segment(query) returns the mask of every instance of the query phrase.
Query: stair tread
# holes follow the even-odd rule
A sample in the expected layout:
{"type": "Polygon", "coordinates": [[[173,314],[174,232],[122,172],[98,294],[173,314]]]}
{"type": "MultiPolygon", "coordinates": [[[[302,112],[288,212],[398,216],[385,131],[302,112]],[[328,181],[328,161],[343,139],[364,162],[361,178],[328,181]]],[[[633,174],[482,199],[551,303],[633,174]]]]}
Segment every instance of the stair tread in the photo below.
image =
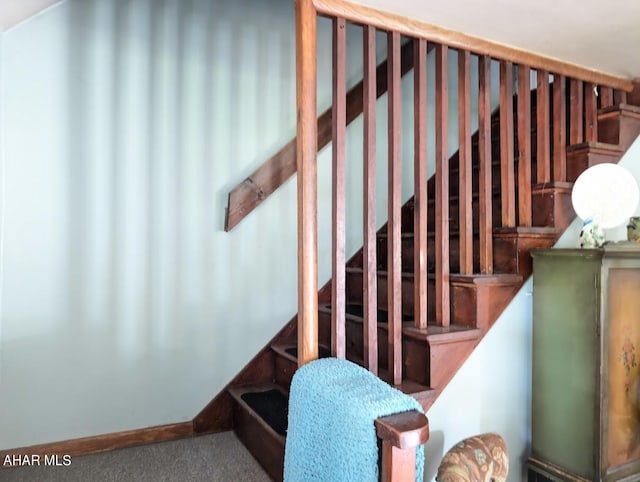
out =
{"type": "MultiPolygon", "coordinates": [[[[378,377],[380,378],[395,388],[406,394],[411,396],[422,403],[430,400],[436,396],[436,390],[420,383],[407,379],[402,380],[401,384],[397,385],[389,383],[391,376],[387,370],[380,368],[378,370],[378,377]]],[[[363,360],[354,357],[354,358],[349,359],[360,366],[364,365],[363,360]]]]}
{"type": "Polygon", "coordinates": [[[567,153],[584,149],[588,148],[591,149],[606,151],[610,151],[614,154],[620,154],[624,151],[619,144],[614,144],[602,142],[582,142],[584,143],[573,144],[566,147],[567,153]]]}
{"type": "MultiPolygon", "coordinates": [[[[256,414],[261,417],[261,414],[247,403],[242,397],[247,394],[264,393],[274,390],[276,390],[288,399],[288,392],[278,385],[270,382],[260,382],[232,387],[228,389],[229,392],[235,400],[256,414]]],[[[432,399],[437,394],[434,389],[414,381],[405,378],[400,385],[392,385],[397,389],[421,402],[425,402],[432,399]]],[[[381,369],[378,376],[383,380],[389,380],[389,373],[385,370],[381,369]]],[[[362,366],[361,360],[351,360],[362,366]]],[[[269,424],[274,433],[279,433],[269,424]]]]}
{"type": "MultiPolygon", "coordinates": [[[[522,276],[517,274],[507,273],[501,273],[485,274],[475,273],[467,275],[455,273],[451,273],[449,276],[451,281],[464,282],[471,282],[476,279],[475,284],[488,284],[497,282],[502,283],[518,282],[522,280],[522,276]]],[[[347,273],[351,273],[362,274],[364,269],[360,267],[348,266],[345,268],[347,273]]],[[[412,272],[403,271],[401,274],[403,278],[414,278],[416,275],[412,272]]],[[[377,271],[378,276],[387,277],[387,271],[379,269],[377,271]]],[[[435,279],[435,273],[427,273],[427,277],[430,281],[435,279]]]]}
{"type": "Polygon", "coordinates": [[[618,104],[607,107],[599,109],[598,116],[605,114],[608,114],[612,112],[621,111],[630,112],[640,114],[640,106],[629,104],[618,104]]]}
{"type": "MultiPolygon", "coordinates": [[[[447,327],[440,326],[434,323],[429,323],[426,330],[418,329],[414,327],[413,318],[407,315],[403,315],[403,333],[415,339],[429,341],[433,341],[474,339],[480,336],[482,332],[481,329],[458,324],[453,324],[447,327]]],[[[362,310],[361,305],[355,304],[347,304],[347,309],[346,318],[361,323],[365,322],[361,314],[362,310]],[[358,308],[349,310],[350,307],[357,307],[358,308]]],[[[331,304],[324,304],[319,306],[319,310],[327,313],[331,313],[331,304]]],[[[386,329],[388,325],[387,321],[381,321],[379,316],[377,325],[381,328],[386,329]]],[[[387,311],[379,309],[378,312],[384,313],[384,320],[387,318],[387,311]]]]}
{"type": "Polygon", "coordinates": [[[286,436],[288,407],[287,409],[288,394],[281,386],[268,382],[252,383],[228,388],[228,392],[237,403],[254,416],[257,420],[261,420],[264,427],[271,432],[274,437],[282,439],[286,436]]]}
{"type": "Polygon", "coordinates": [[[556,236],[560,235],[562,231],[560,229],[553,227],[531,226],[517,226],[515,227],[500,227],[493,230],[494,235],[511,234],[534,234],[544,236],[556,236]]]}
{"type": "MultiPolygon", "coordinates": [[[[294,342],[289,343],[285,342],[274,344],[271,345],[271,349],[282,357],[286,358],[295,363],[297,363],[297,347],[294,342]]],[[[319,344],[318,349],[318,357],[322,358],[331,357],[331,349],[323,345],[319,344]]]]}
{"type": "Polygon", "coordinates": [[[479,338],[483,334],[483,329],[462,325],[452,324],[448,326],[432,325],[428,325],[427,329],[420,329],[412,326],[404,328],[403,333],[416,339],[425,340],[431,343],[441,343],[471,340],[479,338]]]}
{"type": "MultiPolygon", "coordinates": [[[[562,233],[558,228],[545,226],[518,226],[516,227],[497,227],[493,228],[493,233],[496,235],[507,233],[538,234],[558,235],[562,233]]],[[[401,239],[411,239],[415,237],[415,232],[401,232],[401,239]]],[[[450,230],[449,233],[450,239],[456,239],[459,235],[459,230],[450,230]]],[[[388,239],[388,232],[384,231],[377,234],[378,239],[388,239]]],[[[431,238],[435,236],[435,232],[431,230],[427,232],[427,237],[431,238]]],[[[473,237],[476,241],[479,237],[479,233],[474,229],[473,237]]]]}
{"type": "MultiPolygon", "coordinates": [[[[362,321],[364,315],[362,305],[351,303],[346,303],[346,317],[349,319],[360,322],[362,321]]],[[[388,312],[382,309],[378,309],[378,321],[379,325],[387,325],[388,312]]],[[[327,303],[319,305],[318,310],[322,312],[330,314],[332,312],[330,303],[327,303]]],[[[402,314],[403,322],[413,323],[413,318],[404,314],[402,314]]]]}
{"type": "Polygon", "coordinates": [[[453,283],[469,283],[478,285],[481,284],[516,284],[522,282],[522,276],[518,274],[510,273],[477,274],[472,274],[468,275],[454,273],[456,274],[450,274],[450,281],[453,283]]]}

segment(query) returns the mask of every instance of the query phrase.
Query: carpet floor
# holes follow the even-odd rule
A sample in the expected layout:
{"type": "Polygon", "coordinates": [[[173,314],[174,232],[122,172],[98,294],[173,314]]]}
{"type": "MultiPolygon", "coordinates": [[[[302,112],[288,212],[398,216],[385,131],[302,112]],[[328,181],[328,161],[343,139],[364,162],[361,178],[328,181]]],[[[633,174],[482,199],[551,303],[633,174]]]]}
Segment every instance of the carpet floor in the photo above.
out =
{"type": "Polygon", "coordinates": [[[241,482],[265,482],[271,480],[234,434],[232,431],[223,433],[129,448],[98,454],[72,458],[70,466],[65,467],[25,466],[6,469],[0,469],[0,481],[5,482],[163,482],[198,482],[202,481],[241,482]]]}

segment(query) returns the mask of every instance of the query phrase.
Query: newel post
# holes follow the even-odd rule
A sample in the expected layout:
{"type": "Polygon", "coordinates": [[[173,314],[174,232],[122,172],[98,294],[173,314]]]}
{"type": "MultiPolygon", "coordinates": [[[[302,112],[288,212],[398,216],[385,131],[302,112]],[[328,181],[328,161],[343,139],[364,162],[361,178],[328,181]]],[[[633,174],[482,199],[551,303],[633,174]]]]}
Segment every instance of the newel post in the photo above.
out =
{"type": "Polygon", "coordinates": [[[429,437],[429,425],[426,416],[418,411],[411,411],[398,413],[375,420],[376,434],[382,441],[382,453],[381,482],[414,482],[416,477],[416,449],[427,441],[429,437]]]}
{"type": "Polygon", "coordinates": [[[296,148],[297,164],[298,242],[298,360],[300,366],[318,358],[318,345],[317,256],[317,115],[316,110],[317,82],[317,14],[312,0],[295,0],[296,24],[296,85],[297,105],[297,144],[296,148]]]}

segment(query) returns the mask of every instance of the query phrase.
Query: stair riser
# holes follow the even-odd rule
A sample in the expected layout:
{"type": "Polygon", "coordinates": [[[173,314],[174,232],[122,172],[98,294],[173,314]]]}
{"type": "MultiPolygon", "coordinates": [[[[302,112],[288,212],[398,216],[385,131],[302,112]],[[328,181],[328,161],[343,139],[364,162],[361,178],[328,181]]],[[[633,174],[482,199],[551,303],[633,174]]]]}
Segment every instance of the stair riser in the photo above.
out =
{"type": "Polygon", "coordinates": [[[497,318],[520,287],[521,283],[516,284],[496,285],[477,285],[464,283],[452,283],[451,290],[452,310],[452,322],[458,324],[470,326],[484,329],[488,329],[497,318]]]}
{"type": "MultiPolygon", "coordinates": [[[[499,302],[506,296],[513,296],[521,284],[494,285],[476,285],[468,283],[452,283],[450,292],[451,306],[451,323],[474,327],[482,327],[488,325],[493,316],[498,314],[505,308],[499,302]],[[499,311],[495,311],[494,307],[498,307],[499,311]]],[[[362,274],[358,272],[347,272],[347,303],[362,304],[362,274]]],[[[403,277],[402,286],[402,312],[413,318],[414,310],[414,289],[412,277],[403,277]]],[[[387,279],[385,274],[378,274],[378,307],[387,311],[387,279]]],[[[431,320],[435,320],[435,280],[429,279],[428,284],[427,295],[429,302],[427,306],[427,317],[431,320]]]]}
{"type": "MultiPolygon", "coordinates": [[[[449,225],[450,231],[455,232],[459,231],[459,214],[460,204],[458,198],[450,200],[449,207],[449,225]]],[[[402,213],[402,231],[406,233],[414,233],[414,207],[412,202],[402,213]]],[[[493,227],[499,227],[501,220],[500,216],[501,208],[501,200],[499,191],[494,190],[492,200],[492,223],[493,227]]],[[[427,212],[427,230],[430,232],[435,232],[435,215],[436,209],[435,202],[429,202],[427,212]]],[[[476,195],[472,200],[472,208],[474,223],[474,230],[477,231],[477,221],[479,218],[479,200],[476,195]]]]}
{"type": "Polygon", "coordinates": [[[535,187],[532,191],[532,222],[534,226],[541,226],[554,227],[562,230],[569,226],[575,217],[571,199],[571,185],[567,183],[560,185],[556,185],[552,183],[549,185],[540,185],[535,187]]]}
{"type": "MultiPolygon", "coordinates": [[[[414,238],[410,237],[403,237],[401,249],[402,269],[403,272],[414,272],[414,238]]],[[[458,272],[460,264],[459,261],[459,238],[451,238],[449,243],[450,255],[450,268],[451,272],[458,272]]],[[[378,237],[377,255],[378,269],[387,270],[387,237],[378,237]]],[[[435,272],[435,240],[432,236],[427,239],[427,272],[435,272]]],[[[474,245],[474,268],[479,269],[479,253],[476,242],[474,245]]]]}
{"type": "Polygon", "coordinates": [[[292,378],[298,368],[297,363],[289,358],[276,353],[275,358],[275,382],[279,385],[289,390],[292,378]]]}
{"type": "MultiPolygon", "coordinates": [[[[428,349],[426,343],[404,337],[403,340],[403,377],[425,385],[429,384],[428,349]]],[[[360,362],[364,359],[364,344],[363,327],[362,323],[351,319],[346,319],[346,342],[348,358],[360,362]]],[[[378,366],[385,371],[388,367],[388,331],[386,326],[379,326],[377,331],[378,345],[378,366]]],[[[331,321],[331,314],[324,312],[319,312],[319,324],[324,324],[330,327],[331,321]]]]}
{"type": "Polygon", "coordinates": [[[619,144],[622,149],[626,150],[633,142],[640,131],[640,116],[635,113],[631,114],[621,110],[621,112],[613,112],[609,113],[604,116],[600,116],[598,120],[598,141],[613,144],[619,144]]]}
{"type": "Polygon", "coordinates": [[[574,182],[583,171],[595,165],[603,163],[617,163],[622,155],[618,152],[604,152],[600,150],[592,148],[586,148],[578,151],[569,151],[567,154],[567,180],[570,182],[574,182]]]}
{"type": "MultiPolygon", "coordinates": [[[[363,296],[363,284],[361,272],[354,273],[348,271],[346,279],[346,284],[347,294],[346,292],[347,303],[362,304],[363,296]]],[[[401,289],[402,293],[402,312],[413,317],[414,307],[414,302],[413,279],[403,277],[401,289]]],[[[378,308],[386,310],[388,306],[387,299],[387,278],[385,274],[378,274],[377,282],[378,286],[378,308]]],[[[428,284],[428,298],[433,301],[435,290],[434,282],[430,280],[428,284]]],[[[432,320],[435,316],[435,310],[432,303],[429,303],[428,317],[432,320]]]]}
{"type": "Polygon", "coordinates": [[[521,275],[526,279],[532,272],[532,260],[528,250],[536,248],[547,248],[553,245],[557,237],[556,235],[541,236],[506,235],[495,234],[494,237],[494,269],[496,273],[516,273],[521,275]]]}

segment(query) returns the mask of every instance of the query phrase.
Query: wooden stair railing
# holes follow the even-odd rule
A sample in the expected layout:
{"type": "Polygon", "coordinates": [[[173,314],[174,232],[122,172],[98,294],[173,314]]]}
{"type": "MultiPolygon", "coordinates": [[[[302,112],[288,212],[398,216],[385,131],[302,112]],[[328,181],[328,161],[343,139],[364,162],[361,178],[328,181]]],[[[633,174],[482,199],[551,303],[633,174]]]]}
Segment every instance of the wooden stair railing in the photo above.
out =
{"type": "MultiPolygon", "coordinates": [[[[490,159],[487,197],[493,200],[487,214],[492,215],[495,232],[489,231],[489,238],[495,246],[491,267],[497,273],[495,278],[481,271],[478,223],[474,222],[474,283],[462,284],[459,276],[458,201],[459,180],[457,175],[459,152],[448,158],[451,214],[450,269],[452,273],[453,314],[464,323],[453,320],[449,328],[434,325],[435,211],[435,179],[432,175],[427,184],[427,201],[423,212],[427,213],[427,256],[425,264],[428,274],[427,330],[417,329],[413,322],[415,265],[414,221],[417,205],[412,198],[402,208],[403,334],[403,381],[399,388],[419,401],[424,410],[428,410],[509,301],[528,272],[528,256],[517,257],[522,245],[551,245],[574,216],[566,207],[563,188],[552,183],[549,160],[549,182],[532,190],[533,230],[521,226],[506,233],[499,231],[501,221],[499,161],[500,141],[499,110],[495,110],[484,123],[489,129],[480,129],[472,136],[473,204],[474,221],[478,219],[481,209],[478,174],[481,170],[480,151],[485,150],[484,157],[490,159]],[[460,297],[461,286],[468,290],[469,284],[475,288],[473,296],[460,297]],[[487,131],[484,148],[480,149],[483,130],[487,131]]],[[[287,424],[286,411],[289,384],[298,364],[296,340],[297,320],[295,316],[256,356],[194,419],[194,432],[200,434],[232,429],[274,480],[281,480],[287,424]],[[265,411],[266,407],[279,407],[279,411],[265,411]]],[[[586,167],[599,162],[616,162],[640,130],[640,99],[640,85],[626,97],[630,105],[614,106],[598,110],[597,142],[577,144],[567,147],[567,187],[586,167]]],[[[363,287],[365,250],[361,249],[347,262],[346,333],[346,355],[348,359],[365,366],[367,348],[364,318],[363,287]]],[[[379,344],[370,348],[378,351],[378,369],[380,377],[389,381],[387,366],[386,257],[386,225],[373,236],[373,259],[377,262],[371,271],[380,286],[378,293],[381,304],[374,304],[371,310],[379,324],[372,326],[379,344]]],[[[318,292],[319,308],[319,357],[330,356],[332,308],[330,304],[331,285],[330,281],[318,292]]],[[[531,118],[532,162],[539,164],[536,140],[540,134],[537,117],[539,92],[531,91],[531,118]]],[[[550,113],[552,105],[548,99],[539,103],[550,113]]],[[[550,138],[553,125],[547,123],[546,136],[550,138]]],[[[516,132],[514,142],[517,146],[520,132],[516,132]]],[[[585,84],[584,90],[585,100],[589,93],[585,84]]],[[[583,128],[588,117],[585,109],[583,128]]],[[[482,72],[482,55],[478,60],[482,72]]],[[[522,101],[514,97],[515,106],[522,101]]],[[[567,112],[572,109],[568,99],[567,112]]],[[[550,141],[546,151],[551,152],[550,141]]]]}
{"type": "MultiPolygon", "coordinates": [[[[250,175],[229,192],[224,224],[224,229],[227,233],[233,229],[247,216],[296,173],[297,169],[296,158],[296,138],[294,137],[250,175]]],[[[363,99],[363,92],[367,87],[362,80],[348,91],[345,98],[347,125],[363,113],[364,104],[363,99]]],[[[371,52],[374,71],[375,75],[370,76],[376,80],[369,86],[371,95],[376,99],[387,93],[387,64],[386,60],[376,67],[376,54],[375,50],[371,52]]],[[[317,118],[317,147],[318,151],[327,146],[332,139],[332,126],[333,108],[329,108],[317,118]]],[[[405,75],[413,66],[413,42],[407,42],[401,48],[401,75],[405,75]]],[[[370,30],[375,34],[375,28],[370,30]]]]}
{"type": "MultiPolygon", "coordinates": [[[[344,350],[345,357],[368,368],[428,409],[516,293],[532,269],[527,250],[535,246],[550,246],[573,218],[570,202],[571,183],[592,163],[616,162],[640,131],[640,93],[640,85],[628,94],[630,83],[535,56],[340,1],[298,0],[296,6],[298,53],[298,169],[300,304],[299,313],[194,420],[194,433],[233,429],[274,480],[281,480],[286,432],[287,392],[297,365],[344,350]],[[343,252],[333,256],[334,274],[344,266],[345,279],[317,291],[316,194],[317,119],[315,113],[315,26],[318,13],[334,19],[334,64],[339,71],[344,64],[343,26],[349,21],[363,25],[364,78],[363,83],[363,230],[364,248],[345,263],[343,252]],[[376,96],[375,37],[378,30],[386,31],[388,45],[389,125],[398,127],[400,87],[396,68],[399,34],[408,36],[414,57],[414,197],[398,211],[396,200],[389,201],[389,222],[376,232],[375,214],[376,96]],[[469,69],[478,63],[478,133],[470,136],[466,111],[459,123],[462,134],[459,152],[448,157],[448,54],[459,49],[458,94],[467,105],[469,69]],[[426,180],[426,88],[435,89],[436,173],[426,180]],[[510,85],[501,87],[500,110],[491,113],[491,65],[500,62],[503,77],[510,85]],[[432,46],[435,50],[435,84],[426,86],[426,53],[432,46]],[[281,407],[276,415],[268,410],[272,406],[281,407]],[[337,285],[343,283],[346,294],[340,294],[337,285]],[[335,310],[337,297],[344,306],[335,310]]],[[[375,423],[384,448],[383,459],[392,464],[382,471],[396,481],[395,468],[409,467],[401,440],[425,441],[428,435],[426,419],[419,416],[417,425],[404,421],[392,430],[383,418],[375,423]]],[[[401,132],[388,132],[389,158],[397,161],[401,132]]],[[[335,198],[342,197],[341,160],[336,160],[335,198]]],[[[334,199],[333,216],[344,224],[343,200],[334,199]]],[[[345,121],[329,127],[335,140],[344,136],[345,121]]],[[[389,185],[396,186],[400,163],[391,162],[389,185]]],[[[335,112],[344,109],[344,87],[333,100],[335,112]]],[[[332,243],[344,250],[341,230],[334,230],[332,243]]],[[[337,144],[333,154],[344,155],[337,144]]],[[[335,75],[339,88],[344,76],[335,75]]]]}
{"type": "MultiPolygon", "coordinates": [[[[380,298],[380,286],[372,274],[375,257],[371,252],[371,226],[365,226],[366,276],[362,276],[363,331],[365,365],[378,373],[377,361],[370,354],[379,347],[371,328],[378,325],[372,307],[386,304],[387,358],[387,382],[399,387],[403,384],[403,314],[413,315],[415,335],[428,337],[429,303],[435,305],[434,326],[447,329],[453,324],[471,324],[486,331],[493,296],[500,297],[498,313],[523,279],[527,264],[517,262],[519,278],[493,273],[488,264],[489,231],[493,231],[491,183],[492,155],[486,148],[486,127],[491,115],[486,109],[488,86],[481,86],[481,134],[485,139],[480,161],[482,205],[477,227],[483,238],[483,267],[474,275],[474,241],[473,190],[470,121],[470,56],[482,56],[480,78],[486,85],[489,59],[494,58],[500,63],[500,235],[515,239],[515,258],[524,257],[531,244],[530,238],[545,239],[545,228],[538,232],[533,226],[532,205],[535,196],[532,181],[530,81],[532,68],[543,93],[537,104],[537,127],[541,150],[550,145],[552,153],[539,152],[538,181],[560,185],[567,182],[567,130],[571,141],[583,137],[581,101],[569,108],[571,116],[567,119],[566,79],[570,79],[573,98],[584,92],[584,81],[601,84],[601,106],[612,105],[614,88],[632,90],[629,82],[536,55],[509,50],[503,46],[457,34],[446,33],[436,27],[404,19],[340,0],[296,0],[297,149],[299,301],[297,362],[301,365],[318,358],[317,239],[317,125],[316,16],[325,15],[333,20],[333,99],[332,248],[331,355],[346,357],[347,285],[345,275],[345,104],[346,26],[347,20],[367,27],[364,31],[365,56],[375,49],[373,28],[387,32],[388,132],[388,220],[386,230],[386,300],[380,298]],[[415,147],[414,252],[417,257],[413,283],[415,298],[405,305],[403,295],[401,181],[402,154],[400,36],[408,35],[414,43],[416,73],[414,77],[414,137],[415,147]],[[427,194],[423,168],[425,139],[424,116],[425,81],[424,66],[427,42],[437,42],[435,68],[435,180],[435,300],[427,299],[427,276],[421,261],[427,258],[426,215],[427,194]],[[458,107],[460,148],[458,158],[458,273],[450,273],[450,167],[448,163],[448,53],[451,48],[458,50],[458,107]],[[475,297],[478,301],[472,313],[460,311],[461,300],[475,297]],[[514,116],[513,67],[517,66],[518,101],[514,116]],[[553,76],[552,95],[547,105],[550,72],[553,76]],[[551,140],[548,134],[550,114],[553,122],[551,140]]],[[[407,455],[384,442],[383,460],[389,461],[388,480],[409,479],[413,474],[394,472],[407,455]]],[[[365,118],[365,190],[369,196],[373,122],[371,117],[365,118]]],[[[366,209],[376,199],[364,198],[365,218],[371,223],[371,212],[366,209]]],[[[365,69],[363,83],[371,85],[371,69],[365,69]]]]}

